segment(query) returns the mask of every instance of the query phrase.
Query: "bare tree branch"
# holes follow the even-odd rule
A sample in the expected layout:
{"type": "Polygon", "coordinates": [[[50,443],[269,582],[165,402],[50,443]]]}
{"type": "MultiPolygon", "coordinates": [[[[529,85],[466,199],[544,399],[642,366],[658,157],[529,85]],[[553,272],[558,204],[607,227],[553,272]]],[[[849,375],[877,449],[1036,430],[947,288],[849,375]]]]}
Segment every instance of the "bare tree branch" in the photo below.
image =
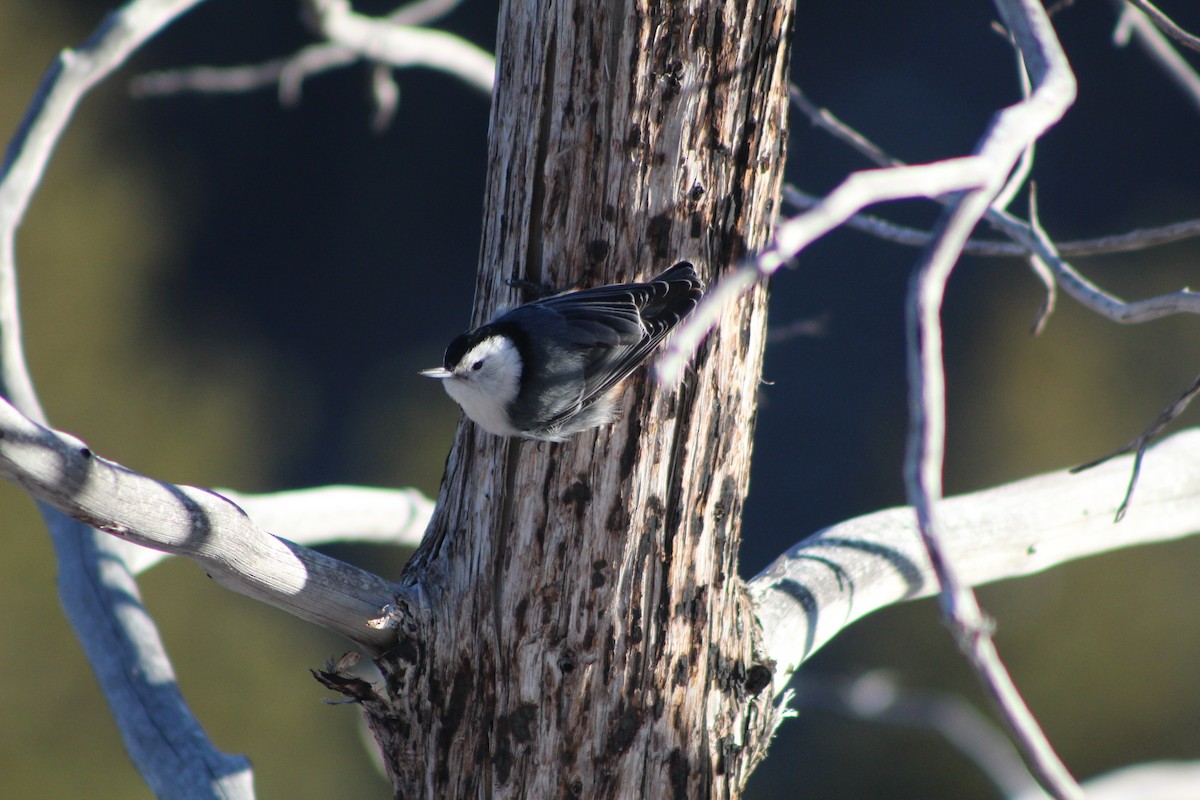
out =
{"type": "MultiPolygon", "coordinates": [[[[1079,475],[1062,470],[970,494],[947,498],[939,505],[943,547],[964,582],[973,586],[1039,573],[1071,561],[1114,550],[1176,539],[1200,532],[1200,427],[1174,434],[1153,447],[1129,514],[1119,526],[1112,519],[1128,478],[1132,457],[1117,458],[1079,475]]],[[[854,621],[881,608],[937,593],[936,580],[917,533],[913,508],[899,506],[836,524],[800,541],[748,583],[763,625],[765,652],[779,665],[774,678],[776,694],[781,693],[793,674],[809,657],[854,621]]]]}
{"type": "Polygon", "coordinates": [[[841,225],[864,208],[875,203],[917,197],[931,198],[977,186],[987,178],[986,165],[976,157],[963,157],[917,165],[908,165],[853,173],[816,206],[805,213],[778,223],[771,243],[759,256],[727,275],[711,288],[695,311],[681,324],[657,360],[655,371],[661,386],[676,385],[702,340],[715,325],[726,307],[775,272],[808,245],[841,225]]]}
{"type": "MultiPolygon", "coordinates": [[[[1148,3],[1120,0],[1114,0],[1119,16],[1113,37],[1116,44],[1123,47],[1133,37],[1147,54],[1185,94],[1196,108],[1200,112],[1200,76],[1170,43],[1157,24],[1159,20],[1152,21],[1143,10],[1155,8],[1148,3]]],[[[1154,9],[1159,15],[1159,19],[1167,21],[1176,31],[1181,31],[1164,15],[1154,9]]],[[[1188,47],[1193,45],[1187,41],[1188,47]]]]}
{"type": "Polygon", "coordinates": [[[814,127],[819,127],[850,146],[877,166],[885,167],[892,166],[903,166],[903,162],[893,158],[856,130],[840,120],[827,109],[819,107],[810,101],[798,85],[792,84],[788,87],[791,104],[804,113],[814,127]]]}
{"type": "MultiPolygon", "coordinates": [[[[1014,244],[968,242],[963,251],[987,255],[1015,255],[1034,256],[1074,298],[1086,307],[1115,321],[1125,323],[1141,322],[1176,313],[1200,313],[1200,295],[1186,289],[1170,294],[1128,304],[1091,283],[1060,257],[1067,246],[1053,244],[1044,232],[1004,211],[992,208],[985,218],[991,225],[1009,236],[1014,244]]],[[[1137,249],[1200,235],[1200,220],[1190,220],[1162,227],[1071,243],[1078,256],[1137,249]]],[[[822,127],[881,164],[902,164],[858,132],[850,128],[824,109],[816,109],[822,127]]],[[[846,224],[907,244],[929,244],[931,235],[902,228],[867,215],[856,214],[846,224]]],[[[820,202],[794,190],[789,197],[800,207],[810,207],[820,202]]],[[[806,100],[798,108],[811,110],[816,108],[806,100]]],[[[1041,278],[1042,270],[1034,264],[1035,271],[1041,278]]]]}
{"type": "MultiPolygon", "coordinates": [[[[1048,295],[1034,325],[1034,332],[1041,332],[1055,301],[1055,285],[1046,278],[1048,274],[1058,281],[1076,300],[1092,310],[1118,322],[1127,323],[1141,322],[1176,313],[1200,313],[1200,295],[1185,289],[1175,293],[1132,303],[1126,303],[1089,282],[1059,255],[1065,251],[1064,246],[1056,246],[1034,222],[1025,223],[1003,209],[990,208],[986,217],[991,226],[1007,234],[1014,241],[1013,251],[996,250],[995,254],[1026,255],[1035,273],[1047,288],[1048,295]]],[[[1159,244],[1200,234],[1200,220],[1192,220],[1167,226],[1071,244],[1078,255],[1137,249],[1140,244],[1159,244]]],[[[844,123],[827,110],[816,107],[794,86],[790,97],[794,105],[809,117],[810,121],[840,139],[875,163],[884,166],[903,164],[860,133],[844,123]]],[[[922,233],[914,237],[908,230],[859,213],[847,220],[847,224],[909,244],[925,244],[931,239],[922,233]]],[[[991,248],[998,245],[968,242],[964,250],[988,254],[991,248]]],[[[792,195],[801,207],[812,207],[816,202],[797,192],[792,195]]],[[[949,198],[934,198],[945,204],[949,198]]]]}
{"type": "MultiPolygon", "coordinates": [[[[1062,256],[1092,256],[1126,252],[1135,252],[1200,236],[1200,218],[1083,240],[1059,241],[1054,244],[1062,256]]],[[[932,234],[928,231],[901,225],[871,214],[859,213],[846,220],[846,226],[885,240],[909,246],[925,247],[932,241],[932,234]]],[[[964,247],[964,253],[971,255],[999,257],[1026,257],[1030,255],[1029,249],[1012,241],[970,239],[964,247]]],[[[820,199],[791,185],[784,185],[784,200],[800,210],[808,209],[819,203],[820,199]]]]}
{"type": "MultiPolygon", "coordinates": [[[[910,438],[909,489],[935,569],[942,581],[945,614],[959,632],[959,640],[1003,711],[1040,783],[1058,797],[1075,797],[1080,791],[1041,735],[995,654],[988,633],[988,625],[972,595],[955,579],[951,566],[939,555],[935,507],[940,491],[943,404],[939,313],[945,282],[976,223],[984,216],[1024,247],[1040,276],[1049,273],[1075,298],[1106,316],[1124,322],[1139,321],[1181,311],[1200,311],[1200,296],[1186,290],[1140,303],[1124,303],[1086,281],[1064,262],[1036,222],[1023,223],[995,205],[1014,166],[1027,155],[1029,145],[1059,118],[1074,96],[1074,79],[1041,7],[1034,2],[997,4],[1038,88],[1028,100],[1001,113],[978,150],[978,161],[955,159],[915,168],[904,167],[827,114],[818,113],[807,103],[809,116],[873,160],[892,166],[875,173],[856,173],[807,212],[780,224],[770,248],[714,289],[677,335],[658,363],[658,378],[668,385],[676,380],[691,354],[716,318],[716,310],[777,270],[811,241],[857,214],[865,205],[906,196],[936,197],[951,209],[940,226],[920,277],[914,280],[910,316],[910,346],[921,355],[909,359],[914,426],[910,438]],[[948,173],[955,173],[960,183],[936,183],[948,173]]],[[[1038,317],[1043,324],[1050,303],[1038,317]]],[[[792,93],[804,105],[802,94],[792,93]]]]}
{"type": "Polygon", "coordinates": [[[1146,15],[1161,31],[1193,51],[1200,52],[1200,38],[1189,33],[1179,26],[1168,16],[1147,0],[1126,0],[1130,5],[1134,6],[1146,15]]]}
{"type": "Polygon", "coordinates": [[[320,43],[305,47],[292,56],[270,60],[259,64],[229,67],[201,66],[152,72],[137,76],[130,82],[130,92],[137,98],[165,96],[187,92],[208,93],[242,93],[277,84],[280,104],[289,107],[299,102],[303,81],[308,77],[357,62],[359,55],[349,48],[327,43],[320,43]]]}
{"type": "Polygon", "coordinates": [[[1143,459],[1149,446],[1168,425],[1182,413],[1196,396],[1200,394],[1200,376],[1198,376],[1179,397],[1166,407],[1152,423],[1138,436],[1122,447],[1098,459],[1073,468],[1070,472],[1075,473],[1089,469],[1120,455],[1136,450],[1128,486],[1124,498],[1115,515],[1115,522],[1121,522],[1127,511],[1140,475],[1143,459]]]}
{"type": "Polygon", "coordinates": [[[455,35],[442,31],[397,24],[390,19],[369,17],[355,13],[346,0],[306,0],[317,29],[331,41],[351,49],[362,57],[398,68],[420,66],[443,71],[458,77],[481,91],[490,94],[494,83],[495,60],[491,54],[455,35]]]}
{"type": "MultiPolygon", "coordinates": [[[[309,547],[335,543],[369,543],[402,547],[414,547],[420,543],[432,513],[434,503],[415,489],[394,489],[354,486],[326,486],[267,494],[246,494],[223,488],[213,490],[242,509],[259,529],[283,537],[293,543],[309,547]]],[[[167,552],[131,544],[126,561],[134,575],[142,573],[170,556],[167,552]]]]}
{"type": "MultiPolygon", "coordinates": [[[[1090,306],[1116,321],[1125,322],[1143,321],[1163,312],[1194,311],[1196,294],[1187,290],[1131,304],[1121,301],[1089,283],[1058,258],[1052,259],[1053,267],[1041,258],[1037,248],[1013,244],[968,241],[962,251],[986,254],[1024,254],[1036,262],[1038,274],[1058,268],[1069,291],[1090,306]]],[[[1133,493],[1147,447],[1187,406],[1200,390],[1199,378],[1181,397],[1171,403],[1144,432],[1126,445],[1101,458],[1075,468],[1081,470],[1136,449],[1137,453],[1124,501],[1115,514],[1118,522],[1123,517],[1133,493]]],[[[900,163],[860,133],[847,126],[826,110],[817,108],[794,86],[791,99],[812,121],[878,163],[900,163]]],[[[1096,252],[1099,248],[1130,249],[1152,242],[1170,241],[1178,234],[1185,236],[1200,232],[1200,219],[1166,227],[1072,244],[1078,250],[1096,252]]],[[[894,225],[861,213],[847,223],[884,238],[911,244],[925,244],[932,241],[933,235],[894,225]]],[[[1064,251],[1067,246],[1053,244],[1038,221],[1036,195],[1031,189],[1029,232],[1037,240],[1043,253],[1064,251]]],[[[808,207],[820,201],[789,187],[785,187],[785,198],[801,207],[808,207]]],[[[1034,330],[1039,333],[1053,304],[1055,283],[1048,284],[1048,302],[1039,313],[1034,330]]],[[[1017,222],[1009,215],[992,209],[990,213],[998,227],[1017,222]]]]}
{"type": "MultiPolygon", "coordinates": [[[[1164,760],[1133,765],[1094,777],[1085,782],[1089,800],[1128,800],[1132,798],[1190,798],[1200,795],[1200,761],[1170,761],[1164,760]]],[[[1041,800],[1036,796],[1023,796],[1018,800],[1041,800]]]]}
{"type": "MultiPolygon", "coordinates": [[[[1126,302],[1091,283],[1061,257],[1065,247],[1056,244],[1034,223],[1020,220],[1009,212],[993,207],[985,215],[986,222],[1012,239],[1014,249],[1011,253],[998,250],[994,254],[1023,255],[1030,259],[1032,268],[1044,284],[1047,270],[1064,290],[1085,307],[1114,321],[1125,324],[1139,323],[1178,313],[1200,313],[1200,294],[1186,289],[1141,301],[1126,302]]],[[[1200,234],[1200,220],[1191,220],[1167,226],[1074,243],[1083,256],[1102,252],[1137,249],[1143,240],[1146,246],[1174,241],[1200,234]]],[[[851,128],[825,109],[816,108],[798,89],[791,96],[794,104],[816,124],[881,166],[903,164],[859,132],[851,128]]],[[[903,239],[906,244],[919,243],[908,231],[860,214],[851,216],[846,223],[888,238],[903,239]]],[[[791,195],[804,208],[815,204],[798,192],[791,195]]],[[[1034,328],[1039,331],[1046,312],[1054,304],[1050,299],[1034,328]]],[[[983,255],[992,245],[979,244],[978,251],[983,255]]],[[[926,244],[931,239],[922,234],[920,244],[926,244]]],[[[932,198],[946,204],[951,198],[932,198]]]]}
{"type": "Polygon", "coordinates": [[[991,625],[942,544],[940,513],[945,431],[945,401],[940,314],[946,283],[972,231],[998,198],[1002,198],[1011,172],[1035,141],[1059,120],[1075,98],[1076,82],[1043,8],[1033,0],[997,0],[996,6],[1027,67],[1034,89],[1025,100],[998,113],[976,150],[984,179],[975,187],[952,199],[935,231],[936,238],[911,281],[906,305],[910,426],[905,461],[906,494],[916,513],[917,525],[942,591],[939,596],[943,615],[1013,735],[1014,740],[1038,782],[1056,798],[1082,797],[1082,792],[1051,747],[1001,661],[991,637],[991,625]]]}
{"type": "Polygon", "coordinates": [[[1200,293],[1185,288],[1172,293],[1135,301],[1125,301],[1097,286],[1079,273],[1059,256],[1057,248],[1039,227],[1019,220],[1005,211],[988,218],[991,222],[1044,261],[1053,273],[1059,286],[1083,306],[1115,322],[1123,324],[1136,324],[1180,313],[1200,314],[1200,293]]]}
{"type": "Polygon", "coordinates": [[[908,460],[909,494],[916,508],[922,534],[942,586],[944,614],[958,632],[959,641],[996,701],[1039,782],[1058,797],[1075,797],[1080,792],[1045,740],[996,656],[981,610],[939,550],[935,504],[940,497],[941,452],[944,428],[939,311],[945,282],[972,229],[986,212],[1001,213],[992,205],[1030,144],[1057,120],[1074,99],[1074,79],[1040,4],[999,2],[998,7],[1027,65],[1035,90],[1027,100],[1001,112],[974,155],[915,167],[899,166],[853,174],[816,207],[779,225],[772,243],[759,257],[716,287],[678,333],[658,363],[659,379],[668,384],[676,380],[693,351],[717,317],[718,309],[778,269],[804,247],[872,203],[914,196],[936,197],[966,191],[944,199],[950,209],[940,226],[934,246],[913,284],[910,305],[910,375],[912,425],[908,460]]]}
{"type": "Polygon", "coordinates": [[[491,93],[495,59],[487,52],[452,34],[420,27],[452,11],[462,0],[418,0],[384,17],[373,19],[352,13],[346,3],[310,3],[314,24],[331,40],[307,46],[291,56],[270,60],[259,64],[228,67],[199,66],[144,74],[131,81],[131,93],[136,97],[164,96],[186,92],[211,93],[242,93],[277,84],[280,104],[290,106],[299,103],[303,81],[317,74],[353,64],[365,58],[377,62],[371,72],[371,89],[377,111],[371,125],[376,132],[387,128],[399,105],[399,90],[391,69],[422,66],[452,74],[485,93],[491,93]]]}
{"type": "Polygon", "coordinates": [[[259,530],[242,509],[212,491],[157,481],[97,456],[77,440],[29,421],[7,402],[0,402],[0,475],[24,487],[30,494],[96,529],[138,544],[190,557],[222,586],[275,606],[305,620],[335,631],[375,653],[391,645],[395,639],[368,626],[395,597],[391,585],[377,576],[259,530]]]}
{"type": "MultiPolygon", "coordinates": [[[[1037,278],[1042,282],[1045,293],[1045,297],[1037,312],[1031,331],[1035,335],[1040,335],[1043,331],[1056,307],[1058,296],[1058,286],[1053,271],[1043,258],[1038,253],[1028,253],[1026,260],[1037,278]]],[[[1031,182],[1029,186],[1029,207],[1030,227],[1045,238],[1045,231],[1041,228],[1038,212],[1036,185],[1031,182]]]]}
{"type": "MultiPolygon", "coordinates": [[[[38,504],[53,541],[58,562],[58,587],[63,606],[105,694],[131,758],[157,796],[253,798],[253,774],[245,757],[226,755],[213,746],[185,704],[154,623],[141,604],[138,587],[123,562],[120,542],[70,519],[45,503],[38,504]]],[[[16,288],[15,235],[52,152],[75,109],[90,88],[120,67],[133,51],[200,0],[136,0],[107,16],[86,43],[78,49],[64,50],[50,67],[7,150],[0,174],[0,393],[36,422],[45,419],[28,373],[23,352],[16,288]]],[[[6,404],[6,409],[28,425],[32,424],[6,404]]]]}
{"type": "MultiPolygon", "coordinates": [[[[717,319],[718,310],[756,285],[825,233],[843,224],[868,228],[872,232],[915,245],[916,238],[903,229],[860,213],[867,206],[886,201],[914,197],[925,197],[949,204],[952,192],[964,190],[975,182],[964,159],[952,159],[914,167],[902,163],[828,112],[815,106],[794,86],[790,95],[794,105],[806,113],[813,124],[827,130],[885,169],[854,172],[823,200],[812,201],[794,190],[789,197],[808,210],[779,224],[771,247],[714,287],[691,318],[678,330],[656,363],[656,374],[662,385],[674,385],[702,339],[717,319]]],[[[1047,270],[1068,294],[1089,309],[1121,324],[1139,323],[1179,313],[1200,314],[1200,294],[1187,289],[1138,301],[1126,302],[1088,281],[1060,256],[1060,250],[1043,232],[1001,208],[991,207],[984,218],[1014,242],[1013,255],[1025,255],[1044,284],[1047,270]]],[[[1200,234],[1200,221],[1194,220],[1154,229],[1081,242],[1081,255],[1104,252],[1104,248],[1135,249],[1143,238],[1148,246],[1200,234]]],[[[1052,298],[1043,306],[1034,329],[1039,331],[1053,305],[1052,298]]],[[[921,233],[921,245],[930,240],[921,233]]]]}

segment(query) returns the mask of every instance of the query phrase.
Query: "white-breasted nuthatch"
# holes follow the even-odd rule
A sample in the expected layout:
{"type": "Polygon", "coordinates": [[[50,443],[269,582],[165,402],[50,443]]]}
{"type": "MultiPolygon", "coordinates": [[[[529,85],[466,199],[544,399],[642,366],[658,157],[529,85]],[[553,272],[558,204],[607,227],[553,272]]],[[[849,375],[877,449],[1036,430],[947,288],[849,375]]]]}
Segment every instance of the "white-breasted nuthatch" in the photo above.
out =
{"type": "Polygon", "coordinates": [[[657,345],[697,305],[705,290],[691,263],[682,261],[646,283],[614,284],[549,296],[503,312],[484,325],[455,337],[445,352],[443,367],[425,370],[420,374],[442,380],[447,393],[460,405],[467,416],[489,432],[500,436],[555,441],[612,421],[616,387],[648,358],[657,345]]]}

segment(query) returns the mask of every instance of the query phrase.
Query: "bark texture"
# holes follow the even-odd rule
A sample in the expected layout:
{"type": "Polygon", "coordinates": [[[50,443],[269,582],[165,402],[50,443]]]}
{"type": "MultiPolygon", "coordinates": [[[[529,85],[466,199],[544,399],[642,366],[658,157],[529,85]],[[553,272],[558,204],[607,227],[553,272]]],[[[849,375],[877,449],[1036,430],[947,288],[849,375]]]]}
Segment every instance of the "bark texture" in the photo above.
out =
{"type": "MultiPolygon", "coordinates": [[[[677,391],[659,390],[643,370],[626,384],[619,423],[558,444],[502,440],[461,422],[429,534],[402,577],[400,644],[380,662],[389,680],[378,697],[363,697],[400,797],[694,798],[737,797],[772,728],[771,665],[757,654],[758,625],[735,567],[765,329],[765,295],[757,291],[730,309],[699,355],[694,372],[677,391]]],[[[569,0],[559,3],[507,2],[501,12],[485,226],[475,323],[521,298],[504,281],[516,277],[564,288],[647,277],[681,258],[691,259],[708,282],[766,241],[777,206],[784,153],[790,0],[668,2],[651,7],[629,0],[569,0]]]]}

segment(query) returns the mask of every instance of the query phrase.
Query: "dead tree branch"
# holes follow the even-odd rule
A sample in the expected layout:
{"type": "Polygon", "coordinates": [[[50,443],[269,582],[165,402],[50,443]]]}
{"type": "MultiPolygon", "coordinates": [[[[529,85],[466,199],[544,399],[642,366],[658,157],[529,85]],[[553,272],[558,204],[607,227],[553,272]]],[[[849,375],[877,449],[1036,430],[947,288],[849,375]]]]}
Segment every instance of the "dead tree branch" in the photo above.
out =
{"type": "MultiPolygon", "coordinates": [[[[1152,449],[1131,511],[1119,526],[1111,521],[1129,474],[1132,457],[1114,459],[1080,475],[1061,470],[970,494],[947,498],[939,505],[943,547],[965,583],[974,586],[1042,572],[1064,563],[1105,552],[1181,538],[1200,532],[1200,429],[1188,429],[1165,439],[1152,449]]],[[[861,617],[886,606],[935,594],[938,586],[918,536],[912,508],[904,507],[880,511],[834,525],[801,540],[749,583],[764,630],[766,652],[778,663],[774,688],[781,693],[795,670],[835,635],[861,617]]]]}
{"type": "Polygon", "coordinates": [[[1143,50],[1184,93],[1196,108],[1200,112],[1200,76],[1169,41],[1163,30],[1192,48],[1195,38],[1186,33],[1181,40],[1176,34],[1184,33],[1173,22],[1147,2],[1114,0],[1119,16],[1113,37],[1117,46],[1124,46],[1132,39],[1140,45],[1143,50]],[[1148,15],[1148,9],[1153,9],[1158,14],[1153,20],[1148,15]]]}
{"type": "MultiPolygon", "coordinates": [[[[1186,240],[1200,236],[1200,219],[1193,219],[1149,228],[1145,228],[1088,239],[1054,242],[1060,255],[1083,257],[1138,251],[1186,240]]],[[[925,247],[934,239],[931,232],[898,224],[870,214],[858,213],[846,220],[846,226],[884,240],[915,247],[925,247]]],[[[1030,249],[1011,241],[989,240],[972,238],[964,245],[964,254],[994,257],[1029,257],[1030,249]]],[[[790,185],[784,185],[784,200],[798,209],[805,210],[819,203],[821,199],[790,185]]]]}
{"type": "Polygon", "coordinates": [[[1026,67],[1034,90],[1026,100],[1000,112],[973,155],[917,166],[890,166],[880,170],[854,173],[813,209],[778,225],[770,247],[716,287],[677,334],[657,365],[660,382],[676,381],[704,335],[716,322],[721,309],[789,262],[801,249],[873,203],[909,197],[944,197],[947,208],[932,246],[912,282],[909,300],[909,341],[910,431],[906,473],[909,496],[917,515],[918,526],[941,586],[944,616],[1001,711],[1032,771],[1047,790],[1059,797],[1078,797],[1079,789],[1051,749],[1000,662],[988,633],[988,625],[973,596],[941,551],[938,519],[944,427],[944,399],[941,354],[940,307],[945,283],[975,225],[990,210],[1003,211],[992,205],[1007,186],[1011,172],[1035,141],[1058,120],[1075,97],[1075,81],[1042,6],[1032,0],[1001,2],[996,5],[1026,67]]]}
{"type": "Polygon", "coordinates": [[[1000,111],[975,151],[984,174],[980,183],[952,199],[935,231],[936,238],[911,281],[906,305],[910,425],[905,460],[906,492],[917,516],[917,527],[938,580],[943,616],[1010,730],[1030,770],[1044,789],[1057,798],[1082,797],[1082,792],[1051,747],[1001,661],[991,636],[991,625],[956,566],[943,549],[940,523],[945,431],[945,398],[940,313],[947,281],[973,229],[1004,192],[1012,172],[1036,140],[1055,124],[1075,99],[1076,81],[1043,8],[1033,0],[999,0],[996,4],[1005,25],[1014,40],[1034,89],[1024,101],[1000,111]]]}
{"type": "MultiPolygon", "coordinates": [[[[137,586],[123,561],[122,545],[113,538],[74,521],[46,503],[38,503],[56,550],[61,601],[109,702],[129,754],[152,790],[160,796],[253,798],[253,776],[246,758],[224,754],[212,745],[183,700],[154,623],[141,604],[137,586]]],[[[49,69],[8,148],[0,175],[0,393],[14,404],[7,408],[26,425],[45,420],[27,369],[23,350],[16,288],[15,235],[58,140],[82,98],[95,85],[121,66],[132,52],[200,0],[136,0],[108,15],[83,47],[63,51],[49,69]]]]}
{"type": "Polygon", "coordinates": [[[79,441],[32,423],[6,402],[0,401],[0,475],[22,486],[35,497],[98,530],[131,542],[191,558],[224,587],[275,606],[300,618],[335,631],[375,653],[391,645],[394,638],[368,625],[394,598],[390,584],[374,575],[260,530],[240,508],[214,492],[156,481],[98,456],[79,441]]]}
{"type": "Polygon", "coordinates": [[[257,64],[228,67],[200,66],[168,70],[140,75],[131,82],[131,92],[137,97],[166,96],[186,92],[209,93],[242,93],[277,84],[280,104],[290,106],[299,103],[303,82],[310,77],[365,60],[374,62],[371,85],[376,107],[374,130],[386,128],[398,106],[399,92],[391,70],[421,66],[451,74],[487,95],[493,90],[495,62],[491,54],[456,35],[425,27],[460,4],[462,0],[418,0],[384,17],[372,18],[354,13],[344,1],[310,0],[308,6],[312,24],[326,40],[306,47],[292,55],[257,64]]]}
{"type": "MultiPolygon", "coordinates": [[[[353,486],[325,486],[264,494],[248,494],[222,488],[214,490],[216,494],[241,508],[257,528],[307,547],[338,542],[368,543],[400,547],[415,547],[420,543],[432,513],[434,503],[416,490],[353,486]]],[[[140,574],[167,558],[171,553],[131,544],[126,560],[132,573],[140,574]]]]}
{"type": "Polygon", "coordinates": [[[1162,31],[1176,41],[1194,51],[1200,52],[1200,38],[1186,31],[1154,5],[1147,0],[1126,0],[1130,5],[1134,6],[1142,12],[1162,31]]]}

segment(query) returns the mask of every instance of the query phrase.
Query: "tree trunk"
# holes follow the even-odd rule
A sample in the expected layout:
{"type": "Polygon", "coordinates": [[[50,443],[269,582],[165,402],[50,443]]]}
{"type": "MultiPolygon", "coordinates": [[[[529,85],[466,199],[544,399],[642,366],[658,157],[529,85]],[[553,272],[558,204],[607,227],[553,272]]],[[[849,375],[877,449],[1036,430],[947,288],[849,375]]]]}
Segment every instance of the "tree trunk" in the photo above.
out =
{"type": "MultiPolygon", "coordinates": [[[[387,694],[367,707],[399,797],[628,798],[736,797],[764,748],[774,712],[769,686],[772,666],[757,653],[758,627],[736,566],[765,327],[765,295],[758,290],[731,307],[699,353],[694,372],[676,391],[657,388],[644,369],[626,384],[619,422],[559,445],[500,439],[460,422],[430,533],[404,573],[400,604],[409,615],[398,648],[382,660],[387,694]]],[[[505,2],[499,25],[498,74],[491,121],[490,170],[475,323],[521,298],[504,281],[519,277],[563,288],[646,278],[679,259],[691,259],[708,282],[765,243],[777,208],[785,145],[789,0],[672,1],[651,7],[627,0],[569,0],[563,3],[505,2]]]]}

